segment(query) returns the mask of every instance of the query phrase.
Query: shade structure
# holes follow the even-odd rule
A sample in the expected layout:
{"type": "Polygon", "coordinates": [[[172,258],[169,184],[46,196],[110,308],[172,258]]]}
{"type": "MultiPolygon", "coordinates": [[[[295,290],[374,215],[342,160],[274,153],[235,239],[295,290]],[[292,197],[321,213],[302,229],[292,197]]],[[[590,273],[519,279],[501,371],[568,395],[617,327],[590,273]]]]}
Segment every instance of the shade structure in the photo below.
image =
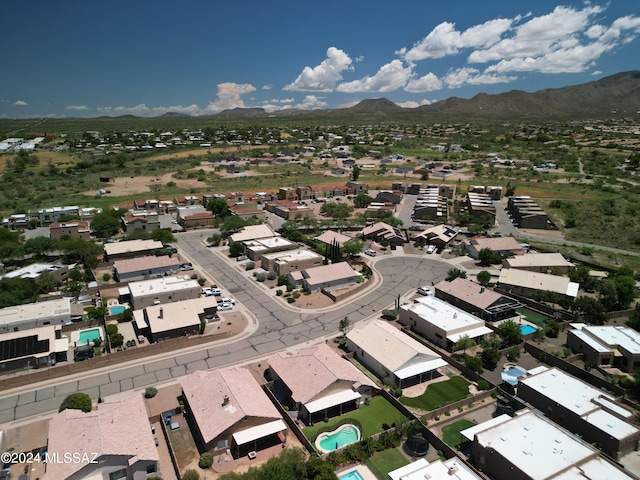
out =
{"type": "Polygon", "coordinates": [[[341,404],[358,399],[361,397],[360,393],[351,389],[346,389],[341,391],[330,394],[321,398],[305,404],[305,407],[310,414],[341,404]]]}
{"type": "Polygon", "coordinates": [[[274,421],[253,427],[234,433],[233,437],[237,445],[242,445],[254,440],[256,440],[281,431],[287,428],[284,422],[280,419],[274,421]]]}

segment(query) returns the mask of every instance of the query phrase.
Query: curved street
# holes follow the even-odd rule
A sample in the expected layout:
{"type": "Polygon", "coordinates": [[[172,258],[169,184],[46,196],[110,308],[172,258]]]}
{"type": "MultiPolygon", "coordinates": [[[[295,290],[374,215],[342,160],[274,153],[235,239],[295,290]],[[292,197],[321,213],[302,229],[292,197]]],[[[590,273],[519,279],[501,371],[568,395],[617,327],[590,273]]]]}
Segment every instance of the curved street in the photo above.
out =
{"type": "Polygon", "coordinates": [[[55,411],[66,396],[76,392],[85,392],[95,399],[172,381],[197,370],[216,368],[266,357],[274,352],[332,336],[338,331],[339,321],[346,316],[354,323],[378,314],[381,310],[390,306],[398,297],[414,292],[418,286],[440,281],[445,278],[450,265],[444,261],[417,256],[391,256],[377,258],[373,267],[380,275],[380,281],[360,296],[354,296],[337,305],[335,309],[318,311],[291,309],[282,305],[252,280],[245,277],[234,267],[202,244],[203,231],[179,234],[179,249],[226,290],[238,300],[238,309],[256,318],[258,323],[237,339],[179,351],[169,356],[133,361],[116,368],[98,370],[21,387],[0,394],[0,423],[7,423],[55,411]]]}

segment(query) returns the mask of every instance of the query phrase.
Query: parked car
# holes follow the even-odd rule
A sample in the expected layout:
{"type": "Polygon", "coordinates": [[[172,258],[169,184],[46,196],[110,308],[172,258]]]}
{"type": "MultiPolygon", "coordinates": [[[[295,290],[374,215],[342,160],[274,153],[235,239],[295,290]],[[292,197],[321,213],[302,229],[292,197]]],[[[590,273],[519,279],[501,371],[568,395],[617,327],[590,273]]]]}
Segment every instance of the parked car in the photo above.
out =
{"type": "Polygon", "coordinates": [[[235,305],[235,300],[230,298],[222,298],[217,301],[218,304],[228,304],[235,305]]]}
{"type": "Polygon", "coordinates": [[[436,246],[434,245],[429,245],[427,248],[426,252],[427,254],[431,254],[435,252],[436,250],[436,246]]]}
{"type": "Polygon", "coordinates": [[[238,262],[243,261],[248,259],[249,258],[245,255],[241,255],[237,257],[236,261],[238,262]]]}
{"type": "Polygon", "coordinates": [[[432,290],[428,287],[424,286],[422,286],[417,289],[417,291],[418,293],[425,296],[432,296],[433,294],[432,290]]]}
{"type": "Polygon", "coordinates": [[[177,253],[178,251],[176,247],[172,247],[172,246],[165,245],[165,249],[168,250],[173,253],[177,253]]]}
{"type": "Polygon", "coordinates": [[[218,303],[217,309],[218,311],[222,311],[231,310],[233,307],[233,305],[229,303],[220,303],[219,305],[218,303]]]}
{"type": "Polygon", "coordinates": [[[376,256],[377,252],[375,250],[367,249],[363,251],[365,252],[364,253],[369,256],[374,257],[376,256]]]}
{"type": "Polygon", "coordinates": [[[187,271],[195,269],[194,268],[192,264],[193,263],[188,262],[180,265],[179,270],[183,271],[187,271]]]}

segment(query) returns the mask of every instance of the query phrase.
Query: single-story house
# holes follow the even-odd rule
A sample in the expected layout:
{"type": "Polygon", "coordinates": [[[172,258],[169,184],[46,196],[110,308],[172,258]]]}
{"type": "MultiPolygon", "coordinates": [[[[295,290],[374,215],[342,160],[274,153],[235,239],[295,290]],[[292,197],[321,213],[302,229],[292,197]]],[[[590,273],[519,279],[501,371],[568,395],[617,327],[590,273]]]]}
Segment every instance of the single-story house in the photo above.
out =
{"type": "Polygon", "coordinates": [[[25,330],[51,325],[56,325],[61,326],[71,322],[71,307],[70,298],[61,298],[41,302],[37,302],[7,307],[0,309],[0,334],[25,330]]]}
{"type": "Polygon", "coordinates": [[[452,305],[432,296],[426,296],[418,299],[412,304],[400,306],[399,315],[399,323],[409,327],[431,342],[443,348],[450,349],[461,338],[465,336],[477,341],[493,331],[485,325],[483,320],[452,305]]]}
{"type": "Polygon", "coordinates": [[[268,359],[270,376],[274,383],[273,391],[280,402],[290,407],[289,413],[294,412],[307,423],[312,423],[356,409],[372,396],[372,392],[376,387],[375,383],[351,363],[344,359],[324,343],[294,351],[278,352],[268,359]]]}
{"type": "Polygon", "coordinates": [[[97,404],[94,410],[86,413],[77,409],[66,409],[56,415],[50,420],[47,453],[52,458],[56,456],[60,461],[48,461],[43,480],[100,478],[141,480],[153,475],[159,475],[159,455],[149,423],[148,414],[142,395],[138,394],[119,401],[111,401],[97,404]],[[78,457],[79,461],[62,461],[66,458],[73,459],[78,457]]]}
{"type": "Polygon", "coordinates": [[[230,235],[229,239],[231,243],[239,242],[243,242],[251,240],[256,240],[278,236],[278,234],[273,231],[270,226],[263,224],[258,224],[260,225],[255,225],[243,227],[237,233],[230,235]]]}
{"type": "Polygon", "coordinates": [[[562,254],[558,253],[529,253],[522,255],[503,259],[502,264],[504,268],[516,268],[529,271],[543,273],[548,273],[555,271],[563,274],[567,274],[569,270],[573,265],[564,258],[562,254]]]}
{"type": "Polygon", "coordinates": [[[523,305],[520,302],[466,279],[461,278],[457,278],[451,281],[444,280],[435,285],[435,295],[436,297],[457,307],[486,321],[494,321],[507,318],[515,317],[517,314],[517,309],[523,305]]]}
{"type": "Polygon", "coordinates": [[[465,243],[465,247],[470,257],[478,260],[480,251],[486,248],[495,254],[504,255],[521,255],[526,253],[525,247],[518,242],[514,237],[505,237],[485,238],[479,237],[477,238],[473,238],[465,243]]]}
{"type": "Polygon", "coordinates": [[[309,268],[302,271],[294,271],[289,273],[287,277],[288,284],[297,287],[301,287],[310,292],[315,293],[323,290],[330,290],[337,287],[341,288],[355,284],[361,275],[357,272],[346,262],[337,263],[309,268]]]}
{"type": "Polygon", "coordinates": [[[501,289],[521,295],[526,296],[530,296],[537,291],[548,291],[572,298],[576,298],[579,288],[579,283],[573,282],[567,277],[534,272],[511,268],[503,268],[500,273],[498,283],[501,289]]]}
{"type": "Polygon", "coordinates": [[[169,303],[151,305],[138,310],[134,310],[134,326],[137,334],[145,336],[153,343],[171,338],[176,338],[182,336],[199,335],[208,321],[212,321],[216,317],[217,307],[217,300],[213,297],[201,297],[169,303]]]}
{"type": "Polygon", "coordinates": [[[215,455],[231,453],[235,458],[284,442],[283,433],[287,428],[280,414],[251,372],[245,368],[230,368],[195,372],[182,379],[181,384],[185,406],[189,413],[187,419],[197,446],[201,452],[210,452],[215,455]]]}
{"type": "Polygon", "coordinates": [[[128,259],[114,261],[114,278],[119,282],[141,280],[175,274],[179,271],[180,262],[175,258],[167,256],[146,256],[128,259]]]}
{"type": "Polygon", "coordinates": [[[330,230],[326,230],[319,236],[314,238],[314,240],[321,242],[327,245],[331,245],[337,242],[340,247],[343,247],[346,242],[347,242],[353,239],[348,236],[341,233],[330,230]]]}
{"type": "Polygon", "coordinates": [[[104,244],[105,260],[110,261],[125,258],[148,255],[158,250],[162,250],[164,247],[162,242],[154,240],[139,240],[133,240],[104,244]]]}
{"type": "Polygon", "coordinates": [[[354,328],[347,333],[347,349],[354,353],[354,358],[364,365],[381,379],[402,387],[413,385],[440,376],[438,369],[447,365],[446,361],[438,354],[387,322],[380,320],[374,320],[361,327],[354,328]]]}

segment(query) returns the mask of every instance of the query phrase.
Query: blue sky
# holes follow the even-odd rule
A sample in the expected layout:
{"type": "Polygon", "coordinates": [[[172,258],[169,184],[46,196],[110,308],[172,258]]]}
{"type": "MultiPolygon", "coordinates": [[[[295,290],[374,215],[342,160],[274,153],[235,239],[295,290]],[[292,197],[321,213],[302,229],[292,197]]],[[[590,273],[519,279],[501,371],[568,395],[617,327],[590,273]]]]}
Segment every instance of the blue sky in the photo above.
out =
{"type": "Polygon", "coordinates": [[[269,111],[288,108],[342,108],[364,99],[385,97],[407,108],[454,97],[469,98],[480,92],[497,93],[517,89],[532,91],[588,82],[622,71],[639,69],[640,4],[635,0],[577,1],[452,0],[448,1],[402,0],[326,0],[322,2],[259,0],[4,0],[0,9],[0,118],[48,117],[84,117],[131,114],[151,117],[171,111],[203,116],[236,107],[261,107],[269,111]]]}

